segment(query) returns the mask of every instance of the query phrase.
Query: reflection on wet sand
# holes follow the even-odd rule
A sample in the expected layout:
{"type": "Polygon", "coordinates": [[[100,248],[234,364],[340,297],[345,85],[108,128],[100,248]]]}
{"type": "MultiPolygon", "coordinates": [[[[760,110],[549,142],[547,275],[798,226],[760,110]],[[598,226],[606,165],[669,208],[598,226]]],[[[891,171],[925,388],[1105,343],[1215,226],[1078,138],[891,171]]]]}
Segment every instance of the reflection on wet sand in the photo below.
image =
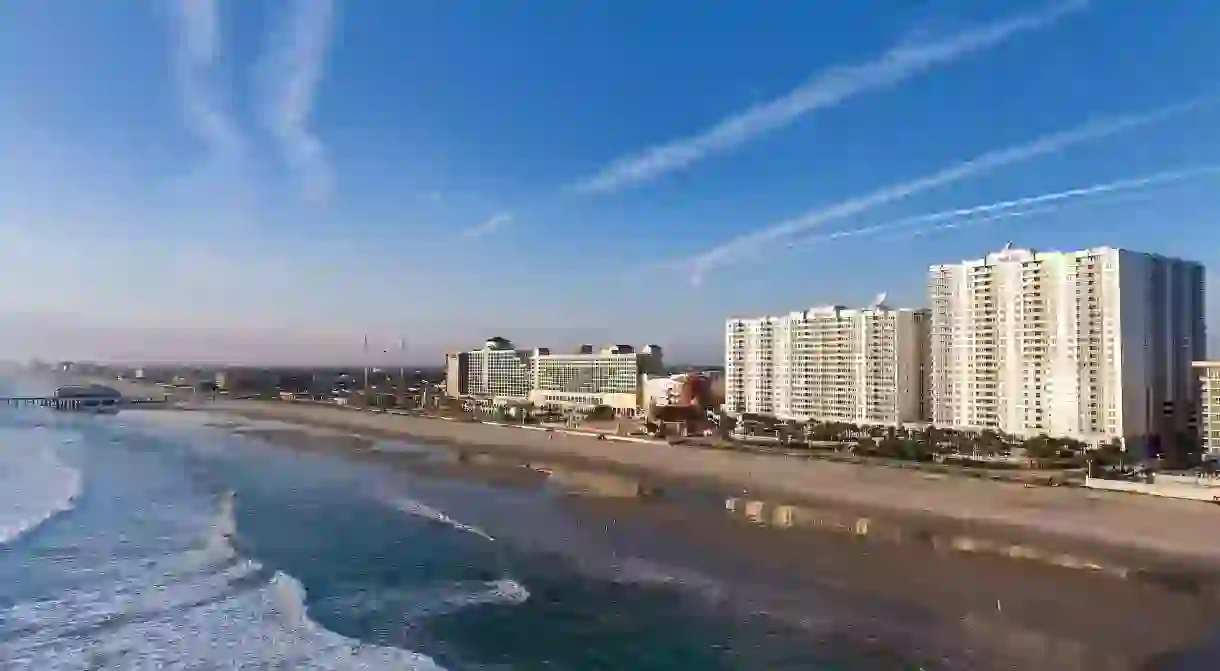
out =
{"type": "Polygon", "coordinates": [[[999,605],[996,613],[970,613],[961,619],[962,636],[990,642],[1008,656],[1023,659],[1037,660],[1046,669],[1083,669],[1087,668],[1114,669],[1131,668],[1131,663],[1103,650],[1091,649],[1082,642],[1025,627],[997,615],[1003,609],[999,605]]]}
{"type": "Polygon", "coordinates": [[[725,501],[725,509],[730,515],[752,523],[781,529],[794,528],[815,529],[866,537],[870,540],[894,543],[918,543],[932,546],[939,550],[989,554],[1105,573],[1122,578],[1128,577],[1131,572],[1129,568],[1105,561],[1026,544],[1018,544],[983,537],[958,534],[939,534],[915,527],[905,527],[900,523],[864,516],[843,510],[729,497],[725,501]]]}
{"type": "Polygon", "coordinates": [[[853,536],[871,542],[894,544],[929,546],[936,551],[982,555],[1047,565],[1148,584],[1173,592],[1220,601],[1220,573],[1206,569],[1165,565],[1134,564],[1077,551],[1064,551],[1051,545],[1034,542],[1014,542],[984,535],[955,532],[941,532],[897,521],[863,516],[847,510],[800,505],[728,496],[723,504],[730,518],[773,529],[807,529],[853,536]]]}
{"type": "Polygon", "coordinates": [[[1212,669],[1216,666],[1144,666],[1205,644],[1218,615],[1215,598],[1205,591],[1170,590],[1150,580],[1118,579],[1115,574],[1063,561],[1056,563],[1015,559],[996,550],[984,553],[985,541],[957,534],[923,535],[892,522],[840,510],[743,497],[719,498],[719,505],[691,507],[679,488],[663,500],[644,504],[634,499],[581,497],[577,511],[593,519],[614,520],[608,527],[638,543],[659,561],[679,562],[720,582],[725,592],[722,607],[745,607],[803,627],[823,628],[915,651],[927,668],[984,669],[1106,669],[1167,668],[1212,669]]]}
{"type": "Polygon", "coordinates": [[[572,494],[614,498],[657,498],[663,493],[660,487],[651,486],[636,478],[610,473],[572,468],[560,465],[548,465],[543,467],[549,471],[551,482],[567,490],[572,494]]]}

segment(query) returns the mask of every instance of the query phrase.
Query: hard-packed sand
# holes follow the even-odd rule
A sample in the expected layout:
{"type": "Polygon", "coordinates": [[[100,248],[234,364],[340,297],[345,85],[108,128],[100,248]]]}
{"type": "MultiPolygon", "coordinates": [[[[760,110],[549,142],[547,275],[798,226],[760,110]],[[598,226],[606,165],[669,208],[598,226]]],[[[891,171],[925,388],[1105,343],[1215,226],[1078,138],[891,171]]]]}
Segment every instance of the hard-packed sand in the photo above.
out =
{"type": "Polygon", "coordinates": [[[1145,551],[1215,567],[1220,565],[1220,507],[1202,503],[1061,487],[1033,487],[959,477],[932,477],[918,472],[807,459],[650,443],[622,442],[494,425],[389,414],[302,403],[242,401],[219,401],[205,404],[205,409],[287,422],[316,425],[460,447],[572,461],[651,474],[661,478],[710,482],[729,491],[834,504],[969,527],[983,527],[1018,538],[1031,534],[1065,543],[1145,551]]]}

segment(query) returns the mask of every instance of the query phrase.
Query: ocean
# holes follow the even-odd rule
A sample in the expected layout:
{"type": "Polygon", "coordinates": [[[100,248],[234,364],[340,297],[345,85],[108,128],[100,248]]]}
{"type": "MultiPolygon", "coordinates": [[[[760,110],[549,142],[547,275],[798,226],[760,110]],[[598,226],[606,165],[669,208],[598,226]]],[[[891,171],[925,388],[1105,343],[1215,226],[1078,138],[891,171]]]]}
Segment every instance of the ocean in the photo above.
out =
{"type": "MultiPolygon", "coordinates": [[[[383,441],[361,451],[317,448],[344,437],[320,437],[273,425],[241,426],[205,413],[127,411],[111,416],[0,409],[0,669],[74,669],[906,669],[1083,668],[1100,659],[1110,668],[1126,668],[1121,644],[1107,657],[1088,636],[1046,615],[1048,633],[1021,621],[1020,593],[1056,592],[1064,578],[1035,575],[1013,589],[1011,616],[992,611],[993,593],[972,594],[947,605],[877,587],[923,573],[903,570],[903,561],[939,561],[917,553],[892,560],[878,550],[817,539],[801,546],[792,535],[744,526],[726,519],[722,496],[693,490],[651,504],[626,497],[571,496],[576,478],[467,463],[442,450],[383,441]],[[863,580],[847,569],[870,562],[875,580],[863,580]],[[1066,658],[1072,666],[1043,666],[1066,658]]],[[[1180,612],[1192,598],[1139,594],[1130,602],[1180,612]]],[[[0,393],[46,391],[10,381],[0,393]]]]}

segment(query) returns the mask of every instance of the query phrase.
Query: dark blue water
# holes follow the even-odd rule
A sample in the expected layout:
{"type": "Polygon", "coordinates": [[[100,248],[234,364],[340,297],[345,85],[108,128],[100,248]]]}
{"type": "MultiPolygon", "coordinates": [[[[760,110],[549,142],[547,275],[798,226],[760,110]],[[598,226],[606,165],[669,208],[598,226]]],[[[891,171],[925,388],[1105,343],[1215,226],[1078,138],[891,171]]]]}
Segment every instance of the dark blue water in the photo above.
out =
{"type": "Polygon", "coordinates": [[[660,531],[615,512],[575,505],[553,486],[494,486],[476,478],[443,477],[409,459],[348,458],[340,451],[303,450],[233,431],[203,413],[127,412],[110,417],[7,409],[0,418],[0,669],[46,669],[818,669],[987,668],[1004,660],[966,637],[959,622],[950,631],[921,610],[867,598],[842,586],[791,582],[783,569],[757,562],[736,564],[731,554],[711,560],[690,541],[707,534],[684,521],[660,531]],[[759,590],[745,590],[727,577],[746,576],[759,590]]]}
{"type": "Polygon", "coordinates": [[[704,595],[658,576],[665,570],[638,558],[619,557],[557,509],[550,493],[415,476],[407,470],[273,445],[211,426],[201,415],[154,413],[94,416],[32,411],[7,411],[0,419],[0,448],[8,500],[26,502],[12,517],[0,565],[0,665],[4,668],[573,668],[811,668],[824,653],[802,649],[799,632],[762,618],[742,620],[713,606],[704,595]]]}

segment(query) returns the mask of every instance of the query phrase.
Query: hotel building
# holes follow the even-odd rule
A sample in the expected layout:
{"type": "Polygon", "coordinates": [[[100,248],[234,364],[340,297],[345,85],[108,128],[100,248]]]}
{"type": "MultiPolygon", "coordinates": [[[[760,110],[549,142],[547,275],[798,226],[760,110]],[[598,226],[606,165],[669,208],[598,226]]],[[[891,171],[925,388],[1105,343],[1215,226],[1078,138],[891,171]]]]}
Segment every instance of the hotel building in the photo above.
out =
{"type": "Polygon", "coordinates": [[[926,359],[928,313],[924,310],[890,309],[880,298],[874,306],[862,310],[830,305],[780,316],[728,320],[726,325],[725,412],[771,415],[786,419],[854,422],[860,424],[895,424],[925,421],[926,359]]]}
{"type": "Polygon", "coordinates": [[[1199,420],[1201,443],[1204,455],[1220,459],[1220,361],[1198,361],[1193,364],[1200,386],[1200,413],[1199,420]]]}
{"type": "Polygon", "coordinates": [[[609,406],[621,414],[633,414],[646,406],[645,381],[647,375],[659,375],[664,373],[661,348],[653,344],[638,350],[629,345],[614,345],[595,351],[592,345],[582,345],[576,353],[554,353],[544,347],[536,350],[533,360],[533,383],[529,398],[536,406],[557,408],[609,406]]]}
{"type": "Polygon", "coordinates": [[[989,429],[1019,436],[1045,434],[1098,442],[1118,437],[1137,450],[1193,433],[1198,388],[1190,364],[1204,353],[1203,267],[1196,263],[1105,247],[1071,252],[1037,252],[1008,246],[986,258],[930,267],[931,335],[931,414],[935,425],[963,429],[989,429]]]}
{"type": "Polygon", "coordinates": [[[499,336],[487,340],[481,349],[448,354],[446,366],[447,373],[446,386],[449,395],[457,397],[471,396],[490,399],[511,400],[521,400],[527,398],[531,387],[531,367],[532,350],[515,349],[512,342],[499,336]]]}
{"type": "Polygon", "coordinates": [[[620,414],[631,415],[645,407],[645,376],[664,374],[661,348],[653,344],[638,350],[630,345],[614,345],[597,350],[591,345],[582,345],[577,351],[569,353],[552,352],[549,348],[515,349],[511,342],[502,338],[491,338],[478,350],[447,354],[446,387],[450,396],[480,399],[499,404],[529,402],[537,406],[557,409],[608,406],[620,414]]]}

